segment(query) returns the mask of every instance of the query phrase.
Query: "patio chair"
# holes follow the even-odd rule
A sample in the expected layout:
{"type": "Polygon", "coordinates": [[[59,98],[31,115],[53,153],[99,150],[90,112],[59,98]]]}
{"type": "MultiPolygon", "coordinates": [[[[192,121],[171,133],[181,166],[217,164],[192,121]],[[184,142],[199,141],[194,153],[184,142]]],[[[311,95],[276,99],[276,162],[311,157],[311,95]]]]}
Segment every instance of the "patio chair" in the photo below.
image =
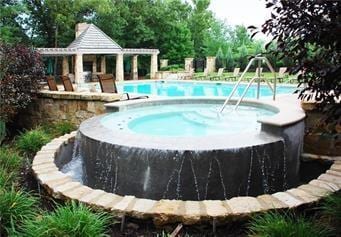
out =
{"type": "Polygon", "coordinates": [[[239,68],[234,68],[233,73],[233,75],[232,76],[224,77],[224,80],[233,80],[231,81],[237,80],[237,76],[238,77],[240,72],[240,68],[238,67],[239,68]]]}
{"type": "MultiPolygon", "coordinates": [[[[118,92],[114,77],[112,74],[98,74],[97,76],[100,84],[101,90],[104,93],[118,93],[118,92]]],[[[122,96],[125,95],[127,98],[127,100],[138,99],[149,98],[148,96],[144,96],[132,97],[127,93],[123,93],[122,96]]]]}
{"type": "Polygon", "coordinates": [[[194,79],[198,79],[207,78],[208,76],[208,70],[209,69],[205,68],[203,74],[204,75],[196,76],[195,75],[194,79]]]}
{"type": "Polygon", "coordinates": [[[280,67],[279,70],[277,77],[277,78],[280,83],[282,83],[284,79],[287,75],[286,76],[287,67],[280,67]]]}
{"type": "Polygon", "coordinates": [[[47,76],[46,78],[48,86],[50,91],[58,91],[58,89],[54,76],[47,76]]]}
{"type": "Polygon", "coordinates": [[[249,81],[254,77],[258,77],[258,74],[259,74],[261,78],[262,76],[263,68],[261,67],[260,66],[259,70],[260,68],[259,73],[258,72],[258,66],[255,71],[255,73],[253,77],[247,77],[246,80],[249,81]]]}
{"type": "Polygon", "coordinates": [[[68,76],[61,76],[61,78],[64,88],[65,91],[69,91],[70,92],[74,91],[74,90],[71,80],[68,76]]]}
{"type": "Polygon", "coordinates": [[[222,78],[224,70],[224,68],[219,68],[217,74],[214,76],[212,76],[208,79],[213,80],[214,80],[222,78]]]}

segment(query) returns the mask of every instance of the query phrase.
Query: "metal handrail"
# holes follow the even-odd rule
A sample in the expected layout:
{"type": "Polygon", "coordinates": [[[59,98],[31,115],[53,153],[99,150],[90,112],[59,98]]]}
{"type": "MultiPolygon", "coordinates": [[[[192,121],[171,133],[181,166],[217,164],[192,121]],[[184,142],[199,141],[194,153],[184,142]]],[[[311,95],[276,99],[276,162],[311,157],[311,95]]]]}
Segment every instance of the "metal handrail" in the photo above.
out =
{"type": "Polygon", "coordinates": [[[276,96],[276,73],[268,59],[265,57],[261,56],[257,56],[251,59],[248,64],[244,71],[238,80],[236,84],[232,90],[229,96],[225,101],[222,107],[219,112],[222,113],[228,103],[231,99],[240,84],[244,77],[246,73],[249,69],[253,62],[257,60],[258,62],[258,71],[257,76],[253,77],[248,84],[244,91],[242,95],[233,109],[237,109],[239,105],[245,96],[252,83],[257,79],[258,79],[257,86],[257,99],[259,99],[260,93],[260,80],[262,79],[260,73],[260,68],[263,61],[265,61],[266,64],[270,70],[274,75],[274,84],[272,88],[271,84],[264,77],[264,79],[267,84],[273,93],[273,100],[275,100],[276,96]]]}

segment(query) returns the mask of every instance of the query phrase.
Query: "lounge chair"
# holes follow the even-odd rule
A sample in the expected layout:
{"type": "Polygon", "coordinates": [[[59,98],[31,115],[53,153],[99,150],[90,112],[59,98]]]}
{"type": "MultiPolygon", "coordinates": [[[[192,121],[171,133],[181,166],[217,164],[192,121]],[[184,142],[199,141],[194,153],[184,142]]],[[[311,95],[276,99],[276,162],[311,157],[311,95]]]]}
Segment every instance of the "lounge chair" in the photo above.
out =
{"type": "Polygon", "coordinates": [[[68,76],[61,76],[61,78],[64,88],[65,91],[70,91],[70,92],[74,91],[74,90],[71,80],[68,76]]]}
{"type": "Polygon", "coordinates": [[[58,91],[58,88],[54,77],[52,76],[47,76],[46,78],[48,86],[50,91],[58,91]]]}
{"type": "Polygon", "coordinates": [[[205,68],[203,74],[204,75],[196,76],[195,75],[194,79],[198,79],[207,78],[208,76],[208,70],[209,69],[205,68]]]}
{"type": "Polygon", "coordinates": [[[236,80],[239,75],[240,71],[240,68],[234,68],[233,75],[232,76],[224,77],[224,80],[232,80],[232,81],[236,80]]]}
{"type": "Polygon", "coordinates": [[[258,67],[257,66],[255,73],[255,75],[251,78],[252,77],[247,77],[246,80],[249,81],[254,77],[258,77],[258,74],[259,74],[261,78],[262,76],[263,69],[261,66],[259,69],[260,69],[258,73],[258,69],[258,67]]]}
{"type": "MultiPolygon", "coordinates": [[[[118,93],[118,92],[113,74],[99,74],[100,75],[97,75],[100,85],[102,93],[118,93]]],[[[128,93],[123,93],[122,96],[125,95],[127,98],[127,100],[138,99],[149,98],[148,96],[130,97],[128,93]]]]}
{"type": "Polygon", "coordinates": [[[280,67],[279,70],[277,77],[277,78],[280,83],[283,82],[284,78],[288,75],[286,75],[287,67],[280,67]]]}
{"type": "Polygon", "coordinates": [[[224,68],[219,68],[217,74],[218,75],[212,76],[208,79],[213,80],[219,79],[223,76],[224,68]]]}

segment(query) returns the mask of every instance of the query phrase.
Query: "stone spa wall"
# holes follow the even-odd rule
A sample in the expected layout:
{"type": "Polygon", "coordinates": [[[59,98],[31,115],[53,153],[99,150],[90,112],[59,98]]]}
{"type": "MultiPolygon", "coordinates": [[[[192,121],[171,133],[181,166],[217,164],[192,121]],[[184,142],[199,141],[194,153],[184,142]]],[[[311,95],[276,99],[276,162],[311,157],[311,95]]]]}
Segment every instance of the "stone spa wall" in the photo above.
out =
{"type": "Polygon", "coordinates": [[[121,98],[119,94],[104,93],[82,92],[49,91],[45,90],[39,92],[37,96],[26,110],[22,112],[18,118],[18,124],[28,128],[47,122],[51,122],[68,121],[78,125],[83,121],[93,116],[105,113],[105,108],[104,104],[110,102],[117,101],[121,98]]]}

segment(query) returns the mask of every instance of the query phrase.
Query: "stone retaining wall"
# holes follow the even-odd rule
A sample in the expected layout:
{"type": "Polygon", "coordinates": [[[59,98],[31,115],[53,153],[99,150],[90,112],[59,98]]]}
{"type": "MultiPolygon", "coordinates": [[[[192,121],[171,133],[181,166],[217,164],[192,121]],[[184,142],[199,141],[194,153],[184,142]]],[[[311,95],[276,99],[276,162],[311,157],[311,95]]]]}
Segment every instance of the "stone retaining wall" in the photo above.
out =
{"type": "Polygon", "coordinates": [[[341,161],[335,161],[333,165],[327,171],[308,183],[282,192],[278,192],[270,195],[266,194],[255,197],[243,196],[245,197],[236,197],[226,200],[184,201],[178,200],[159,200],[143,199],[132,196],[122,196],[96,189],[93,189],[74,180],[69,176],[61,172],[56,165],[55,160],[62,147],[75,139],[76,131],[53,140],[39,151],[34,158],[32,168],[35,175],[39,181],[47,190],[50,194],[56,198],[71,200],[76,200],[94,207],[100,208],[118,215],[126,215],[143,219],[152,219],[156,225],[160,225],[170,223],[182,222],[185,224],[193,224],[205,222],[225,222],[232,219],[239,219],[247,217],[254,213],[276,209],[293,208],[315,202],[328,195],[341,189],[341,161]]]}
{"type": "Polygon", "coordinates": [[[23,127],[32,127],[45,122],[56,122],[66,120],[78,125],[84,120],[97,115],[105,113],[105,108],[104,104],[110,102],[117,101],[121,98],[119,94],[84,92],[71,92],[59,91],[55,92],[51,91],[40,91],[37,96],[37,97],[23,113],[21,113],[18,123],[25,126],[23,127]]]}

